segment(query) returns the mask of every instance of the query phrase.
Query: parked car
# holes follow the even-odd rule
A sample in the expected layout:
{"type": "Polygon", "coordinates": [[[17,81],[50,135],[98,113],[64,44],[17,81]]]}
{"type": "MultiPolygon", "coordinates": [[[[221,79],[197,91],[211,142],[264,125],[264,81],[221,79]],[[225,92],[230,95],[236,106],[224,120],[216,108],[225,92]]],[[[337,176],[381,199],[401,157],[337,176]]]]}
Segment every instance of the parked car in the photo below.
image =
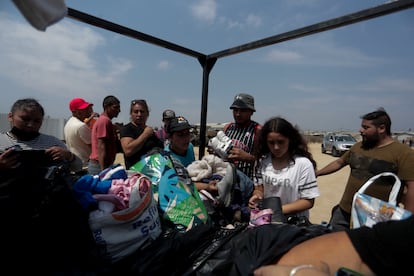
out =
{"type": "Polygon", "coordinates": [[[322,153],[330,152],[333,156],[337,157],[341,156],[344,152],[348,151],[357,141],[352,135],[348,134],[343,134],[329,133],[324,136],[321,146],[321,149],[322,153]]]}

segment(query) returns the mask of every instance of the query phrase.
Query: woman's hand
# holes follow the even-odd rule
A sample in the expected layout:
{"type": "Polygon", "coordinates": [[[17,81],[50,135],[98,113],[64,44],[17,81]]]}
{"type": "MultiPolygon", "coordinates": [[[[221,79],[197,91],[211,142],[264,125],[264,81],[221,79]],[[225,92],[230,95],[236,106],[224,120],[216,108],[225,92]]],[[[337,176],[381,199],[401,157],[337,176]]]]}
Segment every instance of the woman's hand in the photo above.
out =
{"type": "Polygon", "coordinates": [[[259,201],[261,201],[263,199],[263,195],[258,193],[254,193],[252,197],[249,200],[248,205],[250,209],[258,209],[258,205],[259,201]]]}

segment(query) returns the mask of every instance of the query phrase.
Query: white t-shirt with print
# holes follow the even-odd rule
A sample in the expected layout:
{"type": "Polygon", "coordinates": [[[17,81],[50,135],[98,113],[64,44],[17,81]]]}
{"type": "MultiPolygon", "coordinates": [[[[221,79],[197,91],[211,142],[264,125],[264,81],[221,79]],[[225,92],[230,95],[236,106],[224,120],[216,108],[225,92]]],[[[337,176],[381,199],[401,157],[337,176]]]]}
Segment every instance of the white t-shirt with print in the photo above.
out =
{"type": "MultiPolygon", "coordinates": [[[[320,194],[317,184],[315,173],[312,163],[308,158],[299,156],[294,157],[295,162],[291,162],[291,164],[281,170],[277,170],[273,168],[271,157],[269,154],[262,161],[260,166],[256,172],[255,185],[263,185],[264,189],[264,198],[275,196],[280,197],[282,205],[301,199],[310,199],[318,197],[320,194]]],[[[303,215],[309,218],[309,210],[302,212],[296,214],[300,216],[303,215]]]]}

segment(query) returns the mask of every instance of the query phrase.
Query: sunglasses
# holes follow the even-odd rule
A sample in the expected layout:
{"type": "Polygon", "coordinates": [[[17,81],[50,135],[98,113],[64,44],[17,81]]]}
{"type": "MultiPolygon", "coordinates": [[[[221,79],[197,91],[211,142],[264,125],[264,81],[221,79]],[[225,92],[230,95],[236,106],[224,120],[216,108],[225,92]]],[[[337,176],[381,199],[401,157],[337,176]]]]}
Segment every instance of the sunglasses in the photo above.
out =
{"type": "Polygon", "coordinates": [[[146,106],[147,104],[145,100],[143,99],[136,99],[131,101],[131,106],[138,104],[144,105],[146,106]]]}

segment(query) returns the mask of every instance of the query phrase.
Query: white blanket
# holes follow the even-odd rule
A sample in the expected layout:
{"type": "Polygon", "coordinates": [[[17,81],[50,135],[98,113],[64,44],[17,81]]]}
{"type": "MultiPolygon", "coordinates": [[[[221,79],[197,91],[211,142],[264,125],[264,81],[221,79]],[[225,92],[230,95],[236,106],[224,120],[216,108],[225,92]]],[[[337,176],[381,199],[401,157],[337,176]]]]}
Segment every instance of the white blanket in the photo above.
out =
{"type": "Polygon", "coordinates": [[[196,160],[186,167],[189,175],[193,181],[199,181],[205,178],[209,178],[214,174],[220,175],[224,177],[227,167],[228,162],[224,161],[220,158],[214,155],[210,154],[205,156],[200,160],[196,160]]]}

